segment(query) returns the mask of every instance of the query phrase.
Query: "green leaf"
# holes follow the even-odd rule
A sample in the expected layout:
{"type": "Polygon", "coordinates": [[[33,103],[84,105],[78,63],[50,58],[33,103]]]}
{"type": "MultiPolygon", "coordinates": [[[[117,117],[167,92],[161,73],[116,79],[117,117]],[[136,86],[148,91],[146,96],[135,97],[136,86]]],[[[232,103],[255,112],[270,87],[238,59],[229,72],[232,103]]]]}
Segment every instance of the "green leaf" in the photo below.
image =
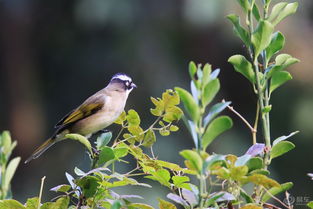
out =
{"type": "Polygon", "coordinates": [[[274,26],[278,24],[280,22],[285,18],[290,15],[295,13],[298,7],[298,2],[289,3],[285,2],[282,2],[275,5],[274,6],[268,19],[274,26]]]}
{"type": "Polygon", "coordinates": [[[274,187],[268,190],[269,191],[265,193],[262,198],[262,202],[266,202],[274,196],[285,191],[290,190],[288,189],[292,188],[293,184],[292,182],[288,182],[283,184],[282,184],[278,187],[274,187]],[[268,194],[269,193],[271,194],[268,194]]]}
{"type": "Polygon", "coordinates": [[[292,79],[292,77],[290,73],[285,71],[280,71],[276,72],[272,74],[272,78],[270,84],[270,93],[271,93],[277,88],[284,84],[286,82],[292,79]]]}
{"type": "Polygon", "coordinates": [[[200,114],[199,108],[192,96],[189,92],[181,88],[177,87],[175,89],[178,94],[184,105],[185,109],[190,117],[193,121],[198,121],[200,114]]]}
{"type": "Polygon", "coordinates": [[[42,209],[68,209],[69,203],[69,197],[62,197],[57,200],[58,201],[51,203],[53,202],[48,202],[44,204],[39,208],[42,209]]]}
{"type": "Polygon", "coordinates": [[[111,209],[121,209],[122,205],[122,204],[119,200],[115,200],[111,207],[111,209]]]}
{"type": "Polygon", "coordinates": [[[203,86],[207,85],[207,84],[211,79],[210,74],[212,70],[212,66],[210,64],[206,63],[203,68],[203,81],[202,79],[203,86]]]}
{"type": "Polygon", "coordinates": [[[295,58],[288,54],[281,54],[277,56],[275,60],[275,65],[267,72],[266,77],[266,78],[270,78],[274,73],[282,70],[295,63],[299,62],[299,60],[295,58]]]}
{"type": "Polygon", "coordinates": [[[210,143],[218,136],[225,131],[231,128],[232,126],[232,119],[227,116],[220,116],[212,121],[208,126],[203,136],[202,140],[202,144],[204,151],[210,143]]]}
{"type": "Polygon", "coordinates": [[[151,129],[149,129],[145,135],[143,141],[142,145],[145,147],[146,147],[150,148],[156,141],[156,137],[154,131],[151,129]]]}
{"type": "Polygon", "coordinates": [[[173,176],[172,178],[174,185],[178,188],[183,188],[190,189],[190,187],[188,183],[185,183],[190,181],[190,180],[188,176],[173,176]]]}
{"type": "Polygon", "coordinates": [[[199,172],[197,173],[201,173],[203,164],[203,161],[200,155],[196,152],[192,150],[184,150],[180,152],[181,157],[182,156],[191,163],[194,168],[199,172]]]}
{"type": "Polygon", "coordinates": [[[253,198],[246,193],[242,188],[240,191],[240,196],[241,196],[245,199],[246,203],[253,203],[254,202],[253,198]]]}
{"type": "Polygon", "coordinates": [[[218,79],[213,79],[215,80],[212,80],[208,83],[207,84],[204,88],[204,90],[202,96],[202,101],[204,106],[207,106],[214,98],[218,92],[220,88],[220,83],[218,79]]]}
{"type": "Polygon", "coordinates": [[[98,138],[97,136],[96,144],[97,150],[99,150],[103,147],[107,145],[110,141],[112,137],[112,133],[110,132],[104,132],[106,133],[102,133],[98,138]]]}
{"type": "Polygon", "coordinates": [[[37,209],[38,207],[39,200],[38,197],[33,197],[35,198],[31,198],[27,199],[26,206],[27,209],[37,209]]]}
{"type": "Polygon", "coordinates": [[[2,136],[1,138],[2,144],[1,146],[3,150],[2,150],[5,155],[9,155],[12,152],[11,147],[12,139],[11,141],[11,136],[9,131],[4,131],[2,132],[2,136]]]}
{"type": "Polygon", "coordinates": [[[15,200],[11,199],[7,200],[0,200],[0,209],[26,209],[26,207],[25,207],[19,202],[15,200]]]}
{"type": "Polygon", "coordinates": [[[189,63],[189,73],[192,80],[196,79],[195,78],[195,75],[197,71],[197,67],[195,63],[192,61],[189,63]]]}
{"type": "Polygon", "coordinates": [[[263,168],[263,162],[262,158],[258,157],[254,157],[250,159],[249,159],[246,164],[247,165],[249,170],[248,172],[252,172],[251,171],[263,168]]]}
{"type": "Polygon", "coordinates": [[[171,203],[161,199],[159,199],[159,208],[162,209],[177,209],[175,205],[171,203]]]}
{"type": "Polygon", "coordinates": [[[163,167],[167,168],[174,171],[183,171],[184,169],[179,166],[179,165],[165,161],[159,160],[154,161],[159,165],[163,167]]]}
{"type": "Polygon", "coordinates": [[[83,193],[86,198],[93,197],[96,192],[97,192],[97,188],[99,184],[98,182],[98,178],[94,176],[87,176],[83,178],[76,181],[76,184],[81,188],[82,188],[83,193]]]}
{"type": "Polygon", "coordinates": [[[59,192],[66,192],[70,190],[71,188],[71,186],[66,184],[61,184],[63,185],[59,185],[50,189],[50,191],[59,192]]]}
{"type": "Polygon", "coordinates": [[[151,175],[153,176],[146,176],[145,178],[151,179],[157,181],[161,184],[165,186],[170,187],[170,185],[169,181],[171,177],[170,176],[170,172],[165,169],[160,169],[154,172],[151,172],[151,175]]]}
{"type": "Polygon", "coordinates": [[[254,4],[253,7],[252,12],[256,20],[259,21],[261,17],[260,16],[259,10],[256,4],[254,4]]]}
{"type": "Polygon", "coordinates": [[[125,143],[121,143],[117,145],[116,148],[113,149],[114,154],[115,158],[119,159],[120,158],[125,157],[128,153],[128,145],[125,144],[125,143]]]}
{"type": "Polygon", "coordinates": [[[98,162],[97,162],[99,166],[102,165],[107,162],[111,160],[115,159],[114,150],[113,152],[112,148],[108,147],[103,147],[100,152],[98,162]]]}
{"type": "Polygon", "coordinates": [[[249,34],[246,30],[246,29],[243,28],[240,23],[240,19],[238,15],[232,14],[231,14],[226,17],[233,23],[233,29],[235,34],[243,41],[246,46],[248,46],[250,45],[250,41],[249,34]]]}
{"type": "Polygon", "coordinates": [[[272,35],[270,44],[269,45],[266,49],[266,60],[269,61],[272,56],[276,53],[282,49],[285,43],[285,39],[282,33],[278,31],[279,32],[276,32],[272,35]]]}
{"type": "Polygon", "coordinates": [[[7,169],[5,173],[3,186],[3,190],[7,191],[9,189],[11,180],[12,180],[13,176],[14,175],[19,163],[21,159],[20,157],[16,157],[12,159],[9,163],[7,167],[7,169]]]}
{"type": "Polygon", "coordinates": [[[271,159],[273,159],[284,154],[289,151],[295,148],[295,145],[292,143],[288,141],[282,141],[273,146],[271,151],[270,154],[271,159]]]}
{"type": "Polygon", "coordinates": [[[253,174],[261,174],[267,176],[271,175],[269,174],[271,173],[267,170],[263,169],[257,169],[250,172],[251,176],[253,174]]]}
{"type": "Polygon", "coordinates": [[[66,138],[79,141],[81,143],[87,148],[90,153],[93,153],[91,147],[92,147],[88,139],[85,137],[79,134],[66,134],[65,137],[66,138]]]}
{"type": "Polygon", "coordinates": [[[313,201],[311,201],[306,205],[310,208],[313,209],[313,201]]]}
{"type": "Polygon", "coordinates": [[[127,116],[126,117],[127,121],[129,126],[139,126],[141,121],[140,122],[140,118],[138,114],[135,110],[131,109],[128,112],[127,116]]]}
{"type": "Polygon", "coordinates": [[[248,0],[237,0],[237,1],[243,9],[246,13],[250,7],[250,4],[248,0]]]}
{"type": "Polygon", "coordinates": [[[240,73],[248,79],[251,83],[255,83],[255,74],[253,70],[252,65],[244,56],[240,55],[232,55],[228,60],[234,67],[236,71],[240,73]]]}
{"type": "Polygon", "coordinates": [[[268,47],[271,41],[271,36],[273,32],[273,25],[269,22],[265,20],[261,20],[258,24],[256,28],[251,37],[251,41],[254,47],[254,49],[255,57],[259,57],[258,56],[261,52],[263,50],[267,47],[268,47]]]}

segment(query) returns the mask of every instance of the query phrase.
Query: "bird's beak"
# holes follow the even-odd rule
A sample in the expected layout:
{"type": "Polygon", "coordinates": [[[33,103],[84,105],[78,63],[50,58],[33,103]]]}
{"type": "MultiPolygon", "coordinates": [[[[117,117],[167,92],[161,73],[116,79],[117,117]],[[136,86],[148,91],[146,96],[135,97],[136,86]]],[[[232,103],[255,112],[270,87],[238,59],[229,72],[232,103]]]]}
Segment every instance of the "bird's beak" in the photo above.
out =
{"type": "Polygon", "coordinates": [[[131,87],[133,88],[137,88],[137,85],[133,83],[131,83],[131,87]]]}

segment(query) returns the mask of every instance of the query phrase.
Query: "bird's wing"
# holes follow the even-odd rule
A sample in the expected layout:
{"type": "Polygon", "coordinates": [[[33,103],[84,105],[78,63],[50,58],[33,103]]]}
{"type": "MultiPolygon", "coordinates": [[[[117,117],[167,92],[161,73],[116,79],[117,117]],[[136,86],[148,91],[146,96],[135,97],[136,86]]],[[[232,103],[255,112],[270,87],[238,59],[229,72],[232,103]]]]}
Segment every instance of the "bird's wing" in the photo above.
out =
{"type": "Polygon", "coordinates": [[[70,112],[58,122],[55,126],[56,128],[60,128],[68,125],[78,121],[87,117],[95,113],[101,109],[104,105],[105,103],[103,99],[103,95],[94,95],[86,100],[84,103],[77,108],[73,110],[70,112]]]}

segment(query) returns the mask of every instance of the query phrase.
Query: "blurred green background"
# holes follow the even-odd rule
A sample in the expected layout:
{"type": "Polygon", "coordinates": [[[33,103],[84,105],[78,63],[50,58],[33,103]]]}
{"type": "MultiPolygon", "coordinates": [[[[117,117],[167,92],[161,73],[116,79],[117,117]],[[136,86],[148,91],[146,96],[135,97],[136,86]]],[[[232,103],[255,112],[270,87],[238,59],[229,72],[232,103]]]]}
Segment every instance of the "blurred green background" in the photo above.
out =
{"type": "MultiPolygon", "coordinates": [[[[210,62],[214,68],[221,68],[221,91],[216,102],[222,99],[231,100],[234,108],[252,122],[254,116],[256,100],[248,81],[234,71],[227,60],[231,55],[239,53],[245,54],[245,49],[239,39],[233,35],[231,24],[224,18],[227,14],[241,12],[235,0],[167,0],[160,1],[128,0],[44,0],[0,0],[0,130],[8,129],[19,143],[14,155],[19,155],[26,159],[34,149],[53,133],[53,126],[59,119],[89,96],[106,85],[112,75],[118,72],[124,72],[130,75],[139,88],[131,93],[126,109],[135,108],[142,117],[143,124],[149,124],[152,120],[149,110],[152,106],[149,100],[150,96],[159,97],[164,90],[178,86],[189,88],[189,80],[187,69],[190,60],[200,63],[210,62]]],[[[290,193],[295,197],[308,197],[313,201],[313,183],[306,174],[313,171],[313,87],[312,59],[313,55],[313,0],[300,0],[298,12],[277,26],[286,38],[286,46],[283,51],[301,60],[301,62],[289,68],[295,78],[273,94],[272,105],[272,134],[274,138],[298,130],[302,131],[291,140],[297,145],[295,150],[273,161],[270,173],[281,182],[292,181],[296,184],[290,193]]],[[[82,146],[72,141],[66,141],[56,145],[39,158],[26,165],[20,164],[13,181],[13,193],[15,198],[22,201],[38,194],[41,177],[47,176],[44,195],[46,201],[57,195],[47,189],[66,182],[64,172],[72,173],[75,166],[88,170],[89,160],[82,146]]],[[[234,127],[215,141],[209,148],[210,152],[241,155],[251,146],[250,132],[238,118],[229,112],[224,112],[234,119],[234,127]]],[[[161,159],[182,164],[182,158],[177,154],[180,150],[192,147],[192,141],[185,129],[181,127],[181,131],[168,137],[159,137],[155,146],[155,154],[161,159]]],[[[156,205],[158,195],[163,198],[168,191],[161,186],[153,184],[153,189],[145,189],[133,187],[122,192],[141,194],[145,197],[147,202],[156,205]]],[[[121,167],[121,171],[129,170],[131,166],[121,167]]],[[[116,130],[114,125],[111,130],[116,130]]]]}

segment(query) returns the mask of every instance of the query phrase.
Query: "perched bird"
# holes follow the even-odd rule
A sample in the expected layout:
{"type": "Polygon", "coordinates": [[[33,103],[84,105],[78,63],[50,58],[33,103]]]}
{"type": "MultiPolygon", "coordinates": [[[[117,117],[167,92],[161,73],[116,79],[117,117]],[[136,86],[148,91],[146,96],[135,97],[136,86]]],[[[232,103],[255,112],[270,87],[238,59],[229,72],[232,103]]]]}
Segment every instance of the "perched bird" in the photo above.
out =
{"type": "Polygon", "coordinates": [[[78,107],[70,112],[55,125],[56,130],[52,137],[35,150],[33,154],[24,162],[27,163],[33,159],[36,159],[50,147],[57,142],[66,139],[65,135],[71,133],[76,133],[88,137],[112,124],[120,115],[123,111],[129,94],[136,86],[128,75],[121,73],[119,73],[114,75],[106,87],[88,98],[78,107]]]}

